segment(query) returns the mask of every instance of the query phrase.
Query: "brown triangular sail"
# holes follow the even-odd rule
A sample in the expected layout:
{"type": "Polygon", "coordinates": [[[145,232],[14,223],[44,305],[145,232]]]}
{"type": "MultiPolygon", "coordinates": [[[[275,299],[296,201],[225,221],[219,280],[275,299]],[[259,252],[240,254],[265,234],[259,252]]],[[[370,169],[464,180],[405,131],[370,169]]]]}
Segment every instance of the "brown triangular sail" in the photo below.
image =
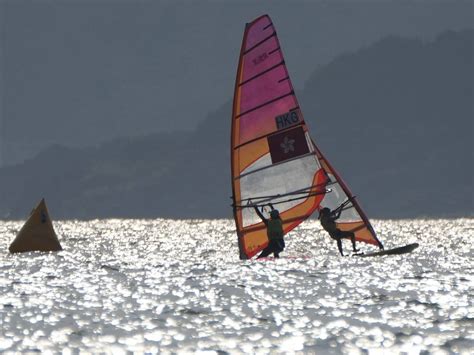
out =
{"type": "Polygon", "coordinates": [[[58,251],[63,250],[61,246],[53,227],[44,199],[43,198],[32,212],[28,219],[19,232],[14,240],[9,247],[9,251],[12,253],[34,251],[58,251]]]}

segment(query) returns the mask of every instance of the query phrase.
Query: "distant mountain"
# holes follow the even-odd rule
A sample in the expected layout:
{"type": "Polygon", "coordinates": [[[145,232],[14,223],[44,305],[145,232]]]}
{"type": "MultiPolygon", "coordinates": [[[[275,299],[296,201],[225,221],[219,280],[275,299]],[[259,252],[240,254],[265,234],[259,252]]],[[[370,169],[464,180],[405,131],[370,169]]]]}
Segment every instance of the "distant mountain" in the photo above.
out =
{"type": "MultiPolygon", "coordinates": [[[[474,30],[443,33],[431,42],[393,37],[386,38],[364,49],[340,57],[313,73],[298,97],[315,141],[347,182],[371,217],[383,218],[437,217],[473,216],[473,169],[474,67],[473,63],[474,30]]],[[[231,217],[230,153],[229,149],[231,105],[227,103],[213,113],[193,132],[180,132],[114,140],[97,147],[81,150],[53,146],[20,165],[0,168],[0,218],[23,218],[41,197],[46,197],[53,218],[156,217],[189,218],[231,217]]]]}
{"type": "Polygon", "coordinates": [[[474,30],[458,32],[446,32],[437,37],[435,41],[426,43],[420,41],[390,37],[356,53],[341,57],[313,74],[301,96],[304,111],[315,116],[308,116],[316,141],[348,182],[368,211],[370,215],[384,217],[438,216],[456,216],[473,215],[473,180],[474,58],[474,30]]]}

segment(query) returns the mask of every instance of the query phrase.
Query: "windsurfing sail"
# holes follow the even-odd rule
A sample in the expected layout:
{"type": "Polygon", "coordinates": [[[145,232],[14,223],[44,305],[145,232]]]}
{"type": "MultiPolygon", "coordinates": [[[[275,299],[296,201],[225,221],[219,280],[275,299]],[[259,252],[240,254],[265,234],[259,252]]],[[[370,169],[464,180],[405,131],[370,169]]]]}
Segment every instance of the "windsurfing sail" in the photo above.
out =
{"type": "Polygon", "coordinates": [[[340,176],[316,146],[315,147],[316,151],[322,168],[328,178],[326,186],[327,191],[319,206],[319,210],[326,207],[332,210],[342,206],[342,212],[336,223],[337,228],[343,231],[349,231],[354,232],[356,240],[362,242],[375,245],[383,250],[383,245],[377,237],[375,232],[370,222],[365,214],[356,198],[351,192],[340,176]]]}
{"type": "Polygon", "coordinates": [[[231,138],[231,166],[233,197],[233,209],[237,232],[241,259],[251,258],[268,245],[265,226],[254,211],[254,207],[260,208],[268,219],[270,209],[264,210],[270,202],[280,211],[285,235],[310,216],[315,211],[323,207],[335,208],[345,203],[338,225],[341,230],[351,230],[355,232],[357,240],[381,246],[367,218],[345,184],[311,139],[291,82],[273,23],[267,14],[246,25],[239,60],[234,95],[231,138]]]}
{"type": "Polygon", "coordinates": [[[10,253],[33,251],[60,251],[62,248],[57,237],[52,224],[44,199],[42,199],[35,209],[34,208],[28,219],[19,232],[9,248],[10,253]]]}

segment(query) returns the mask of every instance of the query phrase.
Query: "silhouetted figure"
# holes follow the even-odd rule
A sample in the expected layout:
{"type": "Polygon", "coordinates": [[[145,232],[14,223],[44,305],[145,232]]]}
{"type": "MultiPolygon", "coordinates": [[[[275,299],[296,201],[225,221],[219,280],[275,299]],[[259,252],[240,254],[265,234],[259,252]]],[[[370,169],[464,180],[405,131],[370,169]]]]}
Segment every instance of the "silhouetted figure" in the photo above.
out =
{"type": "Polygon", "coordinates": [[[356,249],[355,242],[355,236],[353,232],[349,231],[342,231],[336,227],[336,220],[340,217],[344,204],[333,211],[326,207],[320,210],[319,220],[322,226],[329,234],[331,238],[337,241],[337,246],[341,256],[344,256],[342,248],[342,239],[350,239],[352,243],[353,251],[356,252],[360,249],[356,249]]]}
{"type": "Polygon", "coordinates": [[[262,220],[266,227],[267,231],[267,236],[269,240],[269,244],[261,253],[257,258],[262,258],[267,256],[273,253],[275,258],[279,258],[279,253],[283,251],[285,247],[285,243],[283,238],[284,234],[283,229],[283,224],[279,214],[278,210],[274,209],[272,204],[269,204],[271,210],[270,215],[271,219],[266,219],[260,211],[259,211],[257,206],[253,206],[257,214],[262,220]]]}

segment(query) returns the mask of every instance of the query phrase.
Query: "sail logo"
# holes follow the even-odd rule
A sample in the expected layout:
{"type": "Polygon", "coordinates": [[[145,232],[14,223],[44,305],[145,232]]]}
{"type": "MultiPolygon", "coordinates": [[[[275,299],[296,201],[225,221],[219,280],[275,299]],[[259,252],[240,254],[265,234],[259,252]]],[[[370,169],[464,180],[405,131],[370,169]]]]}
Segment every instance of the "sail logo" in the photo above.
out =
{"type": "Polygon", "coordinates": [[[286,155],[287,154],[295,150],[294,147],[295,140],[287,137],[288,136],[285,136],[283,141],[280,145],[286,155]]]}
{"type": "Polygon", "coordinates": [[[296,124],[301,121],[300,120],[297,111],[291,111],[282,115],[276,116],[275,119],[277,130],[280,130],[296,124]]]}
{"type": "Polygon", "coordinates": [[[309,153],[309,148],[303,127],[298,126],[282,132],[278,132],[267,137],[267,138],[272,164],[278,163],[303,156],[309,153]]]}

